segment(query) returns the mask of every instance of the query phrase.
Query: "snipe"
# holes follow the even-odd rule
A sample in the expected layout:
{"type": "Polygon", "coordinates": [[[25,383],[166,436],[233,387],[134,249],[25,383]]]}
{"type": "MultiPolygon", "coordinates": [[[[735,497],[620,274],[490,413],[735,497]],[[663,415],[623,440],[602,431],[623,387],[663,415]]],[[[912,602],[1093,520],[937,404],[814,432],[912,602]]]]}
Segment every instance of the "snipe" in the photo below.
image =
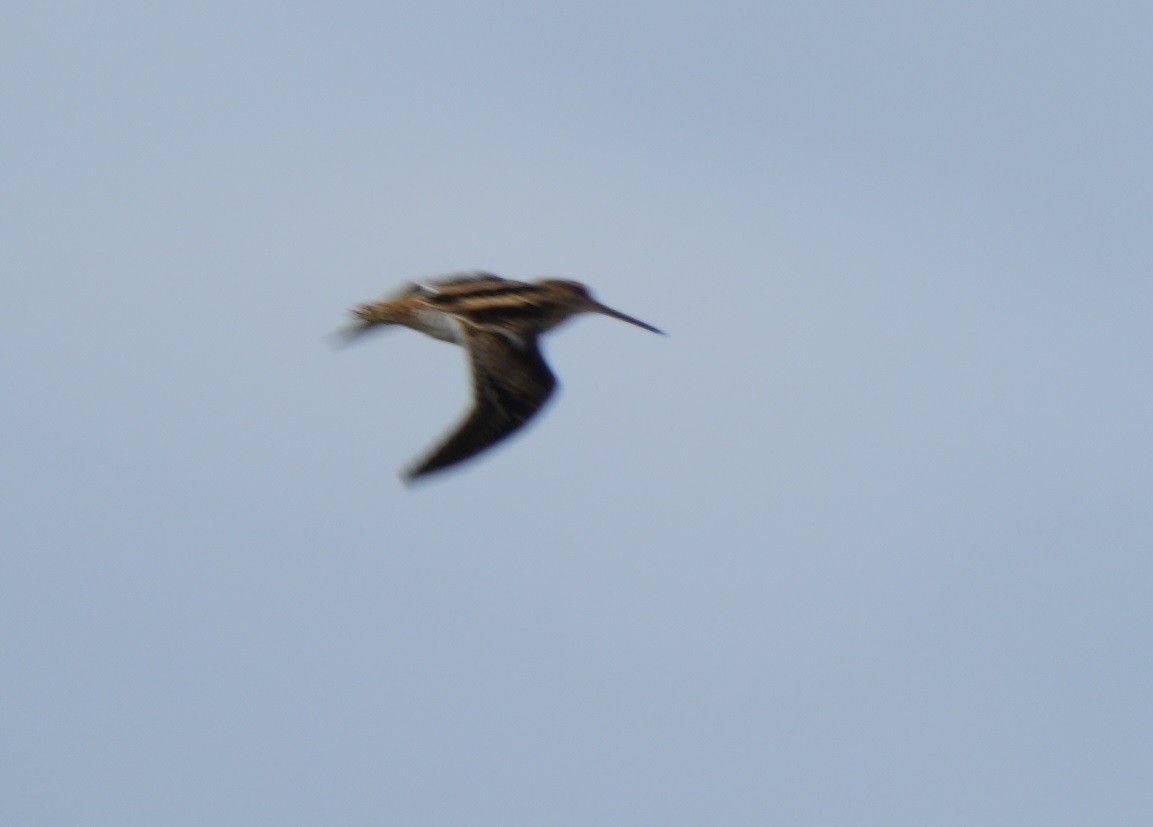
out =
{"type": "Polygon", "coordinates": [[[473,405],[463,420],[437,447],[401,475],[407,482],[468,460],[514,433],[540,410],[558,384],[540,351],[537,338],[578,313],[595,313],[610,316],[659,334],[659,329],[597,302],[583,284],[565,279],[544,279],[531,283],[505,279],[486,272],[452,276],[423,284],[411,283],[383,300],[361,304],[352,311],[357,321],[340,335],[349,342],[370,330],[385,325],[402,325],[466,349],[472,374],[473,405]]]}

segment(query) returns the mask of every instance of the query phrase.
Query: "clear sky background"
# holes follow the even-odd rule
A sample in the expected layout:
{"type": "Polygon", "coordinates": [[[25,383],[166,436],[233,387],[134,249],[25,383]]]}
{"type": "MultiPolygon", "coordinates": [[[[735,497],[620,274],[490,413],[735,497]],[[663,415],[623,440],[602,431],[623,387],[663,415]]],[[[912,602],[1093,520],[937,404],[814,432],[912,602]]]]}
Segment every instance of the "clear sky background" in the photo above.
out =
{"type": "Polygon", "coordinates": [[[0,823],[7,825],[1078,825],[1153,824],[1153,9],[1145,2],[862,3],[858,2],[30,2],[15,0],[0,24],[0,258],[3,262],[0,523],[0,823]],[[461,351],[403,330],[337,353],[324,342],[351,306],[412,279],[475,267],[522,279],[554,274],[586,281],[604,302],[668,330],[666,339],[605,318],[583,317],[544,341],[563,391],[529,432],[462,471],[406,491],[396,473],[454,423],[468,396],[461,351]]]}

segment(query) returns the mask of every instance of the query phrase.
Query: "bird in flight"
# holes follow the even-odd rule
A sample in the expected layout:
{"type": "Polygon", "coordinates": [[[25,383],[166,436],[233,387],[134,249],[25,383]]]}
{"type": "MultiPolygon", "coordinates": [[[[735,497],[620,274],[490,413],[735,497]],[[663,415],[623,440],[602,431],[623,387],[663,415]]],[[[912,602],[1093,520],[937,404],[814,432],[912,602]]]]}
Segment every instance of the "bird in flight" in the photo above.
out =
{"type": "Polygon", "coordinates": [[[513,434],[538,413],[558,384],[540,351],[537,338],[578,313],[595,313],[609,316],[660,334],[657,328],[599,303],[582,283],[561,279],[544,279],[529,283],[506,279],[487,273],[453,275],[423,284],[411,283],[379,301],[364,303],[352,309],[356,321],[338,335],[347,343],[381,326],[404,325],[437,339],[462,346],[467,352],[472,378],[472,406],[458,426],[431,451],[402,474],[406,483],[466,461],[513,434]]]}

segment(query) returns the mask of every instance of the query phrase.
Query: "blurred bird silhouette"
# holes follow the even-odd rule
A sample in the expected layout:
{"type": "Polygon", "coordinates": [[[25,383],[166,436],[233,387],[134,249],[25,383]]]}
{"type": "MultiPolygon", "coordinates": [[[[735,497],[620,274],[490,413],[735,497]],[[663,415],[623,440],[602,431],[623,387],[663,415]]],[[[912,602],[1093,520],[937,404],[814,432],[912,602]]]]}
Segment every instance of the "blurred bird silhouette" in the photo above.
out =
{"type": "Polygon", "coordinates": [[[472,406],[460,424],[430,452],[401,475],[407,483],[472,458],[513,434],[541,410],[558,383],[539,350],[538,338],[578,313],[594,313],[609,316],[660,334],[657,328],[597,302],[582,283],[561,279],[544,279],[529,283],[505,279],[489,273],[471,273],[447,277],[422,284],[410,283],[382,300],[361,304],[352,311],[357,321],[338,335],[345,344],[381,326],[402,325],[466,349],[472,378],[472,406]]]}

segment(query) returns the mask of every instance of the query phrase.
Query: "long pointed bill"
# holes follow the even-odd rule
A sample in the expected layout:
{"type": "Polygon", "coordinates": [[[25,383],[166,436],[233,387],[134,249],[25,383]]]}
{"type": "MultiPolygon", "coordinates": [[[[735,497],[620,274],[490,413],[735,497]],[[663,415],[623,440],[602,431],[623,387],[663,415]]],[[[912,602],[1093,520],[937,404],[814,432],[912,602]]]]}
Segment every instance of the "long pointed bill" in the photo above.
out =
{"type": "Polygon", "coordinates": [[[599,313],[629,323],[647,330],[661,335],[665,335],[663,331],[653,326],[599,303],[594,303],[594,310],[599,313]]]}

